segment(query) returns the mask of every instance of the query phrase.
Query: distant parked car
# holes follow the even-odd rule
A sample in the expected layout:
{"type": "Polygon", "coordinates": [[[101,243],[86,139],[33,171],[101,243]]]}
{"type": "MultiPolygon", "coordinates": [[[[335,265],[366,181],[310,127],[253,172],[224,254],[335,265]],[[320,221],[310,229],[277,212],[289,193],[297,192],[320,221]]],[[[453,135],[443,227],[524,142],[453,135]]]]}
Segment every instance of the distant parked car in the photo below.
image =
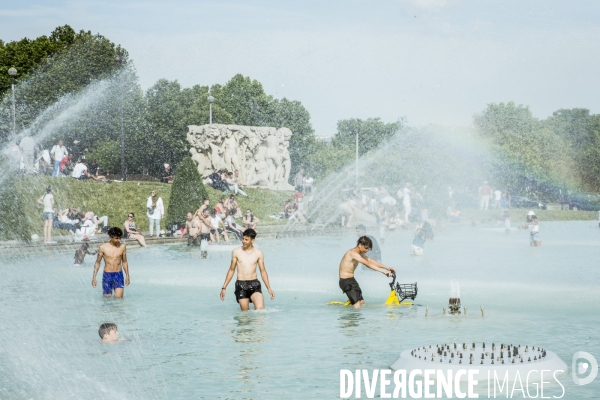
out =
{"type": "Polygon", "coordinates": [[[570,193],[568,203],[570,211],[571,210],[600,211],[600,195],[593,193],[570,193]]]}
{"type": "Polygon", "coordinates": [[[529,199],[523,196],[511,196],[511,208],[525,208],[546,209],[547,207],[545,203],[538,201],[529,199]]]}

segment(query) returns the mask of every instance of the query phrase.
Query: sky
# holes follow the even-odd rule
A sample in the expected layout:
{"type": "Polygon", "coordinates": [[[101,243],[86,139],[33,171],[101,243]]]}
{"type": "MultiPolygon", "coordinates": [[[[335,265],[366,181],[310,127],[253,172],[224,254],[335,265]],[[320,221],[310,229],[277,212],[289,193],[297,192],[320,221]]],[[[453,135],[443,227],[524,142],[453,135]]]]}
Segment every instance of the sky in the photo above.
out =
{"type": "Polygon", "coordinates": [[[161,79],[177,80],[183,86],[224,84],[238,72],[261,82],[268,95],[300,101],[309,111],[316,136],[335,135],[338,120],[352,118],[380,118],[388,123],[403,118],[412,126],[470,127],[473,115],[484,110],[487,104],[512,101],[529,106],[535,117],[546,118],[560,108],[585,108],[600,114],[600,51],[600,2],[594,0],[568,1],[533,0],[503,1],[430,0],[212,1],[134,1],[126,0],[28,1],[12,2],[0,0],[0,38],[5,42],[48,35],[58,26],[65,25],[98,33],[127,49],[136,67],[143,90],[161,79]]]}

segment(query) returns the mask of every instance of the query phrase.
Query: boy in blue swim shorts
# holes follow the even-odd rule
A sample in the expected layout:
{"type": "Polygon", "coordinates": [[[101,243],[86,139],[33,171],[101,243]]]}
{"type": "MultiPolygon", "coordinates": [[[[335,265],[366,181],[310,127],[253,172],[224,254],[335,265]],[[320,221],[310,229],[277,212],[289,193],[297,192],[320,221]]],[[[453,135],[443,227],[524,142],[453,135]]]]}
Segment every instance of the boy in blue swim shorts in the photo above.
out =
{"type": "Polygon", "coordinates": [[[117,227],[112,227],[107,231],[110,241],[101,245],[98,250],[98,254],[93,273],[92,286],[96,288],[96,276],[99,269],[101,260],[104,259],[104,269],[102,281],[103,294],[105,298],[112,297],[113,293],[115,298],[123,298],[124,286],[128,286],[130,282],[126,252],[126,245],[121,243],[121,238],[123,234],[122,230],[117,227]],[[125,276],[123,274],[124,270],[125,276]]]}

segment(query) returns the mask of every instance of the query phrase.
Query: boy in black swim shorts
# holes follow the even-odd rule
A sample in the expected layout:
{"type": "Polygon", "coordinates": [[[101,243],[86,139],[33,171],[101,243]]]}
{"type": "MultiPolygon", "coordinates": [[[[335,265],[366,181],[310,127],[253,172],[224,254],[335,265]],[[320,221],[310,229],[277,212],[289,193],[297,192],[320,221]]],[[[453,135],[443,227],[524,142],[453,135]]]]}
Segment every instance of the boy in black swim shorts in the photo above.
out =
{"type": "Polygon", "coordinates": [[[339,270],[339,287],[347,296],[354,308],[360,308],[364,302],[359,284],[354,277],[355,270],[360,262],[369,268],[381,272],[387,276],[391,276],[391,273],[396,271],[394,269],[384,265],[380,262],[364,255],[372,248],[372,240],[367,236],[361,236],[358,240],[356,246],[345,253],[340,263],[339,270]]]}
{"type": "Polygon", "coordinates": [[[258,279],[253,279],[255,280],[251,280],[245,281],[237,280],[235,284],[235,289],[234,293],[236,297],[236,301],[239,303],[241,299],[248,299],[251,304],[252,302],[252,295],[255,293],[262,293],[261,284],[258,279]]]}
{"type": "Polygon", "coordinates": [[[264,309],[264,299],[262,294],[261,285],[257,278],[256,267],[259,267],[262,279],[272,299],[276,296],[270,287],[267,271],[264,264],[264,256],[261,250],[252,245],[256,237],[256,232],[252,229],[246,229],[243,233],[242,242],[242,246],[237,248],[232,251],[232,260],[223,286],[220,295],[221,300],[224,301],[227,286],[231,280],[237,267],[237,280],[235,286],[235,294],[236,300],[239,304],[242,311],[249,311],[249,303],[254,303],[255,310],[264,309]]]}

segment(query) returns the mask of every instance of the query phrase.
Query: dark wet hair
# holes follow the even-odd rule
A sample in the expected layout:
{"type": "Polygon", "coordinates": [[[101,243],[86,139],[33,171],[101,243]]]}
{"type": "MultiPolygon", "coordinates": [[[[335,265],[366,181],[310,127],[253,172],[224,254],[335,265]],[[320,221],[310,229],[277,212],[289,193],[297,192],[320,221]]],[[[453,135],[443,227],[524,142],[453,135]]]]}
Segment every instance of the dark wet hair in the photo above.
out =
{"type": "Polygon", "coordinates": [[[433,239],[434,237],[434,235],[431,224],[429,222],[425,221],[422,226],[421,229],[421,235],[426,238],[433,239]]]}
{"type": "Polygon", "coordinates": [[[46,192],[49,193],[52,191],[51,186],[49,186],[46,188],[46,192]]]}
{"type": "Polygon", "coordinates": [[[107,232],[108,236],[110,237],[121,238],[123,235],[123,231],[118,227],[110,227],[107,232]]]}
{"type": "Polygon", "coordinates": [[[251,239],[255,239],[257,235],[256,231],[254,229],[248,228],[250,229],[246,229],[243,233],[243,237],[250,237],[251,239]]]}
{"type": "Polygon", "coordinates": [[[362,236],[358,239],[357,243],[357,247],[358,245],[362,245],[368,248],[368,249],[372,249],[372,243],[371,239],[367,236],[362,236]]]}
{"type": "Polygon", "coordinates": [[[215,216],[216,214],[216,210],[214,209],[213,208],[210,212],[211,217],[212,216],[215,216]]]}
{"type": "Polygon", "coordinates": [[[118,329],[116,324],[114,323],[104,323],[100,325],[98,333],[101,339],[104,339],[104,335],[108,335],[111,331],[116,330],[118,329]]]}
{"type": "Polygon", "coordinates": [[[362,224],[358,224],[360,225],[357,225],[355,229],[358,230],[366,231],[366,227],[362,224]]]}

